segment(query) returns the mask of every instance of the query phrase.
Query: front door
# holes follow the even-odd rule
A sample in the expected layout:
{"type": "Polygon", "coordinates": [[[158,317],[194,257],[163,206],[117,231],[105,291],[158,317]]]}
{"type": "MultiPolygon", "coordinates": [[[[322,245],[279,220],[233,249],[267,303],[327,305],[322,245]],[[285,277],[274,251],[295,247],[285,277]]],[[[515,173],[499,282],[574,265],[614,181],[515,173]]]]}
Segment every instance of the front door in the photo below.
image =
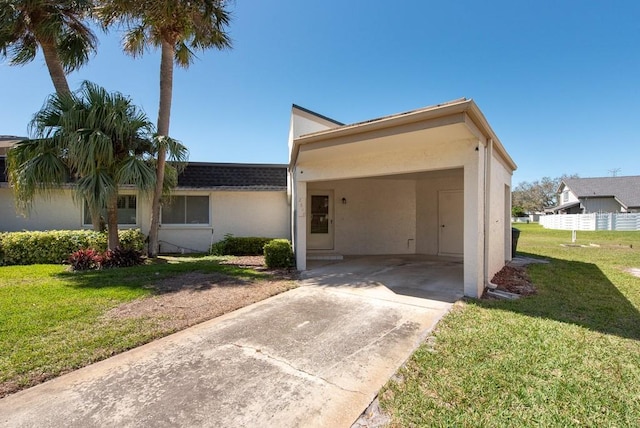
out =
{"type": "Polygon", "coordinates": [[[438,197],[439,205],[438,209],[439,225],[439,255],[463,256],[464,226],[464,193],[461,189],[451,191],[442,191],[438,192],[438,197]]]}
{"type": "Polygon", "coordinates": [[[320,191],[309,191],[307,201],[307,248],[313,250],[331,250],[334,248],[333,229],[333,191],[329,190],[324,190],[320,191]]]}

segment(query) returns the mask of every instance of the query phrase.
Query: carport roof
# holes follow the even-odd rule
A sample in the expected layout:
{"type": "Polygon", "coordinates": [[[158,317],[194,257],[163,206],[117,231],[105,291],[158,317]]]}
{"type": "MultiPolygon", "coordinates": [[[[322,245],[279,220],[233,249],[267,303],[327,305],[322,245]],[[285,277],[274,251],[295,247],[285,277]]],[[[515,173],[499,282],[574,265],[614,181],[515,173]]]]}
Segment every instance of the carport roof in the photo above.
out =
{"type": "Polygon", "coordinates": [[[497,136],[476,104],[472,99],[461,98],[459,99],[431,106],[356,123],[340,126],[330,129],[303,135],[294,140],[294,145],[291,160],[291,165],[295,164],[299,152],[300,146],[342,137],[425,121],[447,117],[462,113],[466,114],[470,121],[470,126],[475,128],[484,138],[493,140],[495,149],[504,160],[509,167],[515,170],[517,166],[499,140],[497,136]]]}

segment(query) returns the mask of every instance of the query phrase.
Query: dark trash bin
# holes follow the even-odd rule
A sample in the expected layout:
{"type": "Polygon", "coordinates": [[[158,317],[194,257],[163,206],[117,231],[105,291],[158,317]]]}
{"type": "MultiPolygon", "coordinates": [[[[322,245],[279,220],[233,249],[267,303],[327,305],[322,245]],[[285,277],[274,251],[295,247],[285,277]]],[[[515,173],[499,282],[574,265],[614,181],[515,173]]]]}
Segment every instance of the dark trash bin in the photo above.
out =
{"type": "Polygon", "coordinates": [[[512,257],[515,257],[516,253],[517,245],[520,233],[520,230],[516,228],[512,228],[512,257]]]}

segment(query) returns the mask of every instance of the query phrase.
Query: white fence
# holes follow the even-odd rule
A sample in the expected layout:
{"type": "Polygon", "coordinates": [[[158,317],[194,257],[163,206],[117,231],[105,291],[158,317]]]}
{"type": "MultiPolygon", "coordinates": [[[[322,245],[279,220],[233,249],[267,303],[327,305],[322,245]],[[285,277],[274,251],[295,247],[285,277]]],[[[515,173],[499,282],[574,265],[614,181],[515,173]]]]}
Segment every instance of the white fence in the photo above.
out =
{"type": "Polygon", "coordinates": [[[549,229],[574,230],[606,230],[629,231],[636,231],[640,230],[640,213],[595,213],[591,214],[577,214],[555,215],[540,216],[539,223],[549,229]]]}

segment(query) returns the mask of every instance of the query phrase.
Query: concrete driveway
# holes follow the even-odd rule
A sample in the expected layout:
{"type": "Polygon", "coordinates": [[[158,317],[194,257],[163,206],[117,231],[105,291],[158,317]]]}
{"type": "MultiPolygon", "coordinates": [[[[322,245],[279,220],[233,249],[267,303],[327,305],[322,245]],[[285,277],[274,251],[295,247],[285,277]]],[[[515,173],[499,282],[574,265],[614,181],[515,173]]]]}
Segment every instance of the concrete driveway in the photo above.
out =
{"type": "MultiPolygon", "coordinates": [[[[193,327],[0,400],[0,425],[14,427],[148,427],[182,426],[231,427],[349,427],[367,407],[378,391],[409,356],[424,337],[451,307],[450,299],[430,300],[384,292],[380,285],[361,286],[355,274],[350,275],[355,284],[349,289],[346,282],[329,286],[327,275],[307,278],[301,287],[193,327]]],[[[389,271],[375,273],[376,282],[395,269],[395,277],[401,273],[400,265],[389,271]]],[[[372,272],[363,268],[361,280],[365,283],[372,272]]],[[[409,273],[406,284],[413,284],[409,273]]]]}
{"type": "Polygon", "coordinates": [[[463,278],[463,262],[461,258],[420,255],[378,255],[376,256],[347,256],[344,260],[308,261],[308,271],[303,272],[304,283],[382,298],[403,301],[402,295],[452,303],[460,299],[464,295],[463,278]]]}

